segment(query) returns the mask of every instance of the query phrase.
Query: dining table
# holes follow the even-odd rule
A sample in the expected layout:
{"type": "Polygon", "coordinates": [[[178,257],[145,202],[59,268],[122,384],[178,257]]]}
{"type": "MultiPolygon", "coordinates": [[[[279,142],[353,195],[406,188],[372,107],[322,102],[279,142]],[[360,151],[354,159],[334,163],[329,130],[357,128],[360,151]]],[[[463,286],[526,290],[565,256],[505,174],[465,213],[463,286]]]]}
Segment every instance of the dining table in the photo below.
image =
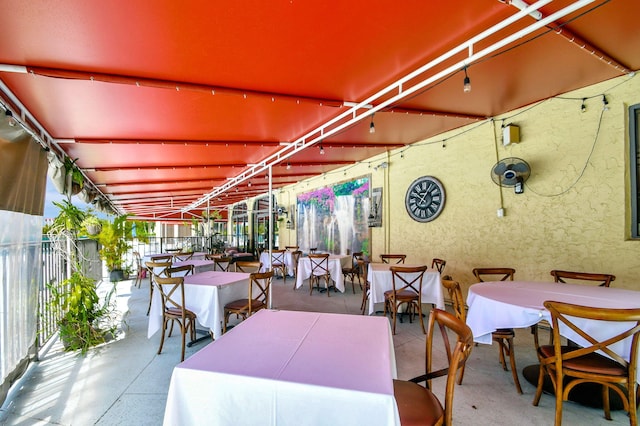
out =
{"type": "MultiPolygon", "coordinates": [[[[626,289],[564,283],[525,281],[497,281],[495,282],[481,282],[470,286],[467,299],[468,309],[466,321],[473,333],[475,343],[492,344],[491,333],[500,328],[526,328],[545,320],[551,323],[550,313],[544,306],[544,301],[556,301],[592,307],[623,309],[640,309],[640,292],[626,289]]],[[[625,329],[625,324],[585,319],[581,319],[575,322],[582,329],[597,339],[605,340],[625,329]]],[[[589,345],[582,337],[562,324],[559,331],[561,335],[581,346],[589,345]]],[[[628,339],[610,347],[613,351],[628,360],[629,348],[628,339]]]]}
{"type": "Polygon", "coordinates": [[[389,322],[385,318],[353,315],[295,311],[265,310],[256,313],[227,333],[175,367],[171,377],[164,414],[164,425],[208,425],[212,424],[265,425],[400,425],[399,415],[393,392],[393,379],[397,377],[395,356],[389,322]]]}
{"type": "MultiPolygon", "coordinates": [[[[214,271],[207,271],[185,276],[184,281],[186,308],[195,313],[199,324],[210,331],[217,340],[222,334],[222,324],[225,304],[238,299],[247,298],[250,274],[246,273],[214,271]]],[[[162,328],[162,303],[159,291],[153,293],[148,325],[148,339],[162,328]]]]}
{"type": "MultiPolygon", "coordinates": [[[[292,252],[286,250],[283,257],[285,266],[287,271],[287,275],[294,276],[295,270],[293,260],[292,252]]],[[[260,254],[260,261],[262,265],[261,272],[265,272],[271,269],[271,257],[269,251],[265,251],[260,254]]]]}
{"type": "MultiPolygon", "coordinates": [[[[344,294],[345,289],[344,280],[344,276],[342,272],[343,268],[350,267],[352,266],[352,255],[329,254],[328,267],[331,278],[335,284],[335,288],[344,294]]],[[[296,281],[296,288],[302,287],[304,281],[310,278],[312,268],[310,259],[306,256],[301,256],[298,262],[298,265],[296,281]]],[[[326,287],[326,282],[324,284],[326,287]]]]}
{"type": "Polygon", "coordinates": [[[191,260],[173,262],[171,267],[176,267],[188,265],[192,265],[194,268],[194,273],[199,273],[209,271],[213,271],[215,267],[215,262],[211,260],[201,259],[189,259],[191,260]]]}
{"type": "MultiPolygon", "coordinates": [[[[384,294],[385,292],[393,289],[393,280],[392,273],[390,269],[393,266],[415,267],[424,265],[401,264],[397,265],[384,263],[375,263],[371,262],[368,267],[368,280],[370,284],[369,296],[369,315],[375,314],[375,303],[384,303],[385,299],[384,294]]],[[[426,303],[433,304],[440,309],[444,309],[444,299],[440,273],[435,268],[430,268],[424,273],[422,286],[421,303],[426,303]]]]}
{"type": "MultiPolygon", "coordinates": [[[[144,255],[142,259],[143,263],[146,262],[151,261],[151,258],[158,256],[171,256],[175,262],[176,256],[180,256],[180,252],[164,252],[162,253],[158,253],[148,254],[144,255]]],[[[189,260],[204,260],[206,257],[206,252],[194,252],[192,256],[189,260]]]]}

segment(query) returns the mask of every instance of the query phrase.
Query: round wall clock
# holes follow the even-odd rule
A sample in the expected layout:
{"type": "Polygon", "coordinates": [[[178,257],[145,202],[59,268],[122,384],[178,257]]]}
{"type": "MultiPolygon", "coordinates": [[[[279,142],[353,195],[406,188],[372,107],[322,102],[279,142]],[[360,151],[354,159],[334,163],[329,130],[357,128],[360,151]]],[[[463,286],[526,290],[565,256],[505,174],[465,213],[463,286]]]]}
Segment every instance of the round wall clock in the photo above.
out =
{"type": "Polygon", "coordinates": [[[408,188],[405,198],[405,206],[410,217],[419,222],[428,222],[434,220],[441,212],[444,206],[445,200],[445,194],[443,186],[439,180],[430,176],[424,176],[415,180],[408,188]]]}

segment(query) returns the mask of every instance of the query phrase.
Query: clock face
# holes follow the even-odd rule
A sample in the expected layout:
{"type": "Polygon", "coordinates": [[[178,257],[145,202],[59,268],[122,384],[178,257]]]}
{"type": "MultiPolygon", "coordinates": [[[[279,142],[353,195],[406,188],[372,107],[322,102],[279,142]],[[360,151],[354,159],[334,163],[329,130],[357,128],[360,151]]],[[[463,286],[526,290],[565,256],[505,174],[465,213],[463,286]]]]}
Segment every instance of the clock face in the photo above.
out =
{"type": "Polygon", "coordinates": [[[445,194],[444,189],[440,181],[433,177],[425,176],[417,179],[410,185],[407,191],[405,199],[405,204],[408,214],[415,220],[419,222],[428,222],[434,220],[441,212],[444,206],[445,198],[445,194]]]}

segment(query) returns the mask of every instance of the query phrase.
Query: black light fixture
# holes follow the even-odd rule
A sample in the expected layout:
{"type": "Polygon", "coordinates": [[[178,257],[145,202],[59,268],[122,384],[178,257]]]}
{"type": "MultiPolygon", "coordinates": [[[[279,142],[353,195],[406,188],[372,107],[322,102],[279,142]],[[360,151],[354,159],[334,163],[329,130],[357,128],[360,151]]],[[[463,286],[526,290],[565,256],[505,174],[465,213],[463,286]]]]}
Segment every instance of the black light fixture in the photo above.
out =
{"type": "Polygon", "coordinates": [[[603,94],[602,98],[603,106],[603,110],[605,110],[605,111],[609,109],[609,106],[608,108],[609,103],[606,97],[607,96],[603,94]]]}
{"type": "Polygon", "coordinates": [[[375,133],[375,125],[373,119],[373,113],[371,116],[371,120],[369,128],[369,133],[371,134],[375,133]]]}
{"type": "Polygon", "coordinates": [[[323,155],[324,155],[324,149],[321,143],[319,146],[320,154],[323,155]]]}
{"type": "Polygon", "coordinates": [[[582,101],[581,108],[581,112],[586,112],[586,103],[585,105],[586,98],[583,98],[582,101]]]}
{"type": "Polygon", "coordinates": [[[466,66],[463,68],[465,75],[463,82],[463,90],[466,94],[467,93],[471,91],[471,86],[470,79],[467,73],[467,66],[466,66]]]}
{"type": "Polygon", "coordinates": [[[16,126],[17,122],[13,115],[11,111],[7,109],[6,111],[5,109],[5,118],[9,126],[13,127],[16,126]]]}
{"type": "Polygon", "coordinates": [[[287,162],[286,169],[289,170],[291,169],[291,165],[290,162],[287,162]]]}

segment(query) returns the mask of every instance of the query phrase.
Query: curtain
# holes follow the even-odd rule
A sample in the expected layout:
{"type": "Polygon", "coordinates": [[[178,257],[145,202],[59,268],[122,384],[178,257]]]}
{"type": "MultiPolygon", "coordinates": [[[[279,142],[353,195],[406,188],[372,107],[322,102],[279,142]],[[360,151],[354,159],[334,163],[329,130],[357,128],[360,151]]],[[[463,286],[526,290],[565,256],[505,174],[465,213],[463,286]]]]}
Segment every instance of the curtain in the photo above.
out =
{"type": "Polygon", "coordinates": [[[22,375],[35,355],[37,342],[38,298],[38,291],[42,281],[42,239],[43,213],[46,183],[47,163],[46,153],[36,141],[20,127],[10,127],[5,123],[0,123],[0,224],[0,309],[0,405],[4,401],[12,383],[22,375]]]}

